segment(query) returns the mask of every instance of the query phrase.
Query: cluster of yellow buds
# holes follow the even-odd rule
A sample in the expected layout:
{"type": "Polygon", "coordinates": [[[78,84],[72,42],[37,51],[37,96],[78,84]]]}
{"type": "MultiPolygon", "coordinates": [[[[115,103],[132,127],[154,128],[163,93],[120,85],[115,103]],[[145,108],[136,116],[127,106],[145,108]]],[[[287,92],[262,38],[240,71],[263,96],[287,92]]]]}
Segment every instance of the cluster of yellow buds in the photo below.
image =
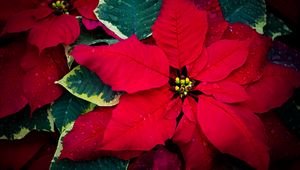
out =
{"type": "Polygon", "coordinates": [[[51,5],[52,9],[54,9],[56,14],[69,14],[69,10],[71,5],[70,4],[68,1],[62,0],[56,0],[52,1],[51,5]]]}
{"type": "Polygon", "coordinates": [[[187,77],[183,77],[183,78],[176,77],[175,79],[176,87],[175,85],[174,90],[180,94],[180,97],[183,97],[187,95],[190,90],[191,90],[193,86],[193,82],[187,77]]]}

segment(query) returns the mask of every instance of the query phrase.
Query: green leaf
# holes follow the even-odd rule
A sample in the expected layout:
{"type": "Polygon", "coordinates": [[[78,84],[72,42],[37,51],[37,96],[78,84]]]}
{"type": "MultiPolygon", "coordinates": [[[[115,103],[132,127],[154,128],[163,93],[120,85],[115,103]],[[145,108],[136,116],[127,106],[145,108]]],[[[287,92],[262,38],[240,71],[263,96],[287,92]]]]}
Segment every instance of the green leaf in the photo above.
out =
{"type": "Polygon", "coordinates": [[[51,168],[52,170],[69,169],[71,170],[76,169],[88,169],[111,170],[126,170],[128,166],[129,161],[122,160],[115,158],[109,157],[105,157],[107,158],[101,158],[96,160],[84,161],[74,161],[67,159],[60,160],[53,164],[52,164],[51,168]]]}
{"type": "Polygon", "coordinates": [[[110,86],[109,86],[105,84],[99,79],[97,75],[85,67],[81,66],[77,66],[60,80],[55,83],[57,83],[61,85],[65,88],[72,94],[82,99],[90,102],[95,104],[99,106],[111,106],[116,105],[119,101],[120,93],[116,92],[113,91],[110,86]]]}
{"type": "Polygon", "coordinates": [[[51,105],[51,112],[54,118],[56,127],[57,127],[60,132],[62,132],[64,126],[65,126],[69,123],[77,119],[80,115],[93,110],[96,105],[87,101],[80,99],[69,93],[67,92],[64,94],[57,100],[51,105]]]}
{"type": "Polygon", "coordinates": [[[54,167],[56,163],[57,162],[63,148],[63,140],[66,135],[71,131],[74,125],[75,121],[74,121],[67,123],[68,124],[62,126],[62,130],[59,138],[56,150],[52,160],[51,161],[50,168],[51,170],[53,165],[54,167]]]}
{"type": "Polygon", "coordinates": [[[275,39],[278,36],[287,35],[291,33],[292,32],[284,22],[280,19],[271,13],[268,13],[267,16],[267,24],[264,28],[264,33],[269,36],[273,38],[271,39],[275,39]]]}
{"type": "Polygon", "coordinates": [[[263,34],[263,28],[266,24],[266,5],[264,0],[241,0],[237,1],[233,0],[219,0],[220,5],[222,9],[223,14],[225,18],[228,22],[233,23],[240,22],[248,25],[255,29],[259,33],[263,34]]]}
{"type": "Polygon", "coordinates": [[[156,19],[159,13],[161,7],[162,1],[160,0],[100,0],[98,6],[94,11],[99,21],[103,23],[106,27],[120,38],[125,39],[129,37],[134,34],[140,39],[143,39],[148,37],[152,34],[151,27],[156,19]]]}
{"type": "Polygon", "coordinates": [[[21,111],[13,115],[0,119],[0,139],[8,139],[12,140],[16,139],[20,139],[27,135],[30,131],[34,130],[41,131],[54,132],[54,122],[53,118],[48,109],[48,105],[44,107],[37,110],[30,117],[30,108],[26,107],[21,111]]]}

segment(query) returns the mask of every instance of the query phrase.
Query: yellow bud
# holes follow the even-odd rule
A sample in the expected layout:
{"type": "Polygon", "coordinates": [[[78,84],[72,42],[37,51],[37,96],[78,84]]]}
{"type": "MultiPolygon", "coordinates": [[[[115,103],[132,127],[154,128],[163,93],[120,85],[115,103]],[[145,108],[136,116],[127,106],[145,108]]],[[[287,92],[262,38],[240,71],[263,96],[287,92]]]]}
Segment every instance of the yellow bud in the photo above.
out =
{"type": "Polygon", "coordinates": [[[52,6],[52,7],[56,7],[56,5],[53,1],[52,6]]]}
{"type": "Polygon", "coordinates": [[[183,86],[185,83],[185,79],[181,79],[180,82],[183,86]]]}
{"type": "Polygon", "coordinates": [[[187,76],[185,80],[186,85],[188,85],[190,82],[190,80],[187,76]]]}
{"type": "Polygon", "coordinates": [[[56,1],[56,5],[57,7],[61,6],[61,1],[56,1]]]}
{"type": "Polygon", "coordinates": [[[178,84],[180,84],[180,80],[179,77],[176,77],[175,79],[175,83],[178,84]]]}
{"type": "Polygon", "coordinates": [[[186,91],[185,90],[183,94],[186,95],[187,95],[188,92],[186,91]]]}
{"type": "Polygon", "coordinates": [[[179,86],[175,86],[175,90],[178,91],[180,90],[179,86]]]}

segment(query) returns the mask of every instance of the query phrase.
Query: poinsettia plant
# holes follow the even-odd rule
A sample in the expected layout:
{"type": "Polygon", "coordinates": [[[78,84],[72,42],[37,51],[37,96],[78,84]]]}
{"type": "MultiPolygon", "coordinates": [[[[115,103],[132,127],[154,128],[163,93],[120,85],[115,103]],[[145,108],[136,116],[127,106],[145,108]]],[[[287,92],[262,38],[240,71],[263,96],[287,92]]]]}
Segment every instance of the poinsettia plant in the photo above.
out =
{"type": "MultiPolygon", "coordinates": [[[[300,144],[296,137],[288,131],[275,114],[272,109],[285,107],[283,103],[293,101],[295,108],[299,107],[294,100],[294,90],[300,86],[300,74],[296,59],[299,52],[274,39],[291,32],[284,22],[266,9],[266,3],[262,0],[241,1],[205,0],[151,0],[147,1],[125,0],[33,0],[19,3],[12,11],[6,10],[1,18],[2,23],[0,66],[1,93],[0,106],[0,139],[19,140],[22,145],[27,146],[29,141],[35,139],[26,134],[34,130],[53,133],[49,140],[55,141],[49,144],[44,136],[36,142],[26,159],[13,166],[8,159],[1,155],[0,168],[34,168],[41,164],[52,169],[93,167],[103,169],[224,169],[229,162],[242,169],[251,168],[267,170],[278,155],[289,149],[290,157],[300,156],[300,144]],[[289,136],[288,141],[282,140],[285,135],[289,136]],[[274,136],[273,127],[279,135],[274,136]]],[[[15,152],[21,154],[28,151],[21,148],[15,152]]]]}

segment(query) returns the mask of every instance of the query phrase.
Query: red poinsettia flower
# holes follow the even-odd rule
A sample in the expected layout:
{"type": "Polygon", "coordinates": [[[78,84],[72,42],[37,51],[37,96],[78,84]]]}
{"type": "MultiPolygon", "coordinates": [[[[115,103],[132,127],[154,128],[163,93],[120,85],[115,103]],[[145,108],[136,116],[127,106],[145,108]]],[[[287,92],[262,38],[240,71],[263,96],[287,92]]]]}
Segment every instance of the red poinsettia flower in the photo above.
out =
{"type": "MultiPolygon", "coordinates": [[[[41,52],[45,48],[55,46],[61,43],[68,45],[76,40],[80,33],[80,29],[79,24],[75,16],[77,15],[77,10],[83,17],[94,19],[95,17],[92,13],[98,2],[94,0],[42,0],[39,6],[27,9],[20,12],[16,14],[9,18],[3,30],[2,34],[7,33],[23,32],[24,31],[30,30],[28,40],[31,44],[36,45],[41,52]]],[[[28,1],[29,4],[32,1],[28,1]]]]}
{"type": "Polygon", "coordinates": [[[0,91],[1,95],[0,102],[0,118],[16,113],[29,103],[32,112],[36,109],[55,100],[61,95],[62,89],[53,82],[58,80],[67,73],[68,69],[66,61],[63,47],[61,46],[54,47],[44,50],[40,55],[37,48],[26,43],[25,38],[19,38],[17,39],[8,41],[0,46],[0,65],[1,69],[0,74],[0,91]]]}
{"type": "MultiPolygon", "coordinates": [[[[183,0],[165,0],[161,12],[152,29],[157,46],[143,44],[134,36],[111,46],[89,46],[81,45],[74,48],[72,55],[78,63],[94,71],[103,81],[111,86],[113,90],[126,92],[120,99],[120,103],[114,108],[98,109],[82,116],[76,121],[73,129],[64,139],[64,148],[60,158],[69,158],[74,160],[87,159],[104,151],[124,151],[128,153],[139,151],[147,151],[171,138],[180,147],[186,163],[186,169],[209,169],[214,155],[214,147],[223,153],[230,154],[246,162],[257,169],[267,169],[269,161],[268,148],[266,144],[263,124],[253,112],[261,112],[279,106],[291,95],[291,91],[300,84],[298,79],[299,74],[293,70],[280,66],[266,63],[265,57],[269,44],[268,39],[261,37],[248,27],[239,24],[223,27],[216,34],[210,31],[210,35],[219,35],[211,40],[206,40],[208,28],[207,13],[196,8],[193,3],[183,0]]],[[[222,19],[219,23],[225,23],[222,19]]]]}

